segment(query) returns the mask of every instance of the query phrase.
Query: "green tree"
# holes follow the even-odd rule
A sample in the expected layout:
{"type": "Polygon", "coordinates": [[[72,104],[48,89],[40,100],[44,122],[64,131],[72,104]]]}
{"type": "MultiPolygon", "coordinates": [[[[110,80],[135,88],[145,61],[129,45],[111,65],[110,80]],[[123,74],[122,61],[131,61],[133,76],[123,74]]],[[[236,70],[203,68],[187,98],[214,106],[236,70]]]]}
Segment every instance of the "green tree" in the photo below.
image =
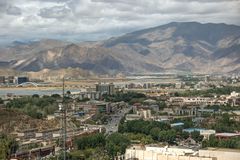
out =
{"type": "Polygon", "coordinates": [[[141,93],[131,92],[124,93],[120,92],[115,93],[117,94],[111,95],[106,95],[108,94],[103,95],[103,99],[104,97],[105,101],[112,102],[121,102],[119,101],[130,102],[131,100],[131,103],[137,102],[141,101],[141,102],[146,99],[146,96],[145,95],[141,93]]]}
{"type": "Polygon", "coordinates": [[[158,101],[159,110],[162,110],[167,107],[167,105],[164,101],[160,101],[159,103],[158,101]]]}
{"type": "Polygon", "coordinates": [[[168,142],[170,144],[174,144],[176,139],[176,137],[177,135],[175,130],[169,130],[165,131],[161,131],[159,134],[159,140],[163,142],[168,142]]]}
{"type": "Polygon", "coordinates": [[[52,94],[51,97],[55,99],[60,99],[62,97],[58,94],[52,94]]]}
{"type": "Polygon", "coordinates": [[[179,135],[181,139],[187,139],[189,137],[189,133],[184,131],[185,132],[180,132],[179,135]]]}
{"type": "Polygon", "coordinates": [[[67,91],[66,94],[69,95],[71,94],[71,91],[67,91]]]}
{"type": "Polygon", "coordinates": [[[191,133],[191,138],[195,140],[197,142],[201,142],[203,138],[203,136],[199,134],[201,133],[198,131],[194,131],[192,132],[191,133]]]}
{"type": "Polygon", "coordinates": [[[154,142],[154,141],[150,135],[140,134],[141,133],[136,134],[130,133],[124,133],[124,135],[126,135],[129,140],[134,141],[138,141],[142,144],[150,144],[154,142]]]}
{"type": "Polygon", "coordinates": [[[113,158],[118,154],[124,154],[126,149],[130,144],[130,140],[125,135],[118,133],[114,133],[110,135],[107,139],[106,145],[106,149],[110,157],[113,158]]]}
{"type": "Polygon", "coordinates": [[[34,94],[33,93],[32,98],[38,98],[41,97],[37,94],[34,94]]]}
{"type": "Polygon", "coordinates": [[[150,134],[154,140],[159,140],[159,136],[160,136],[161,129],[157,127],[154,128],[153,127],[150,131],[150,134]]]}
{"type": "Polygon", "coordinates": [[[215,135],[210,135],[209,140],[205,140],[202,142],[202,146],[203,148],[208,147],[217,147],[219,142],[217,138],[216,139],[215,135]]]}
{"type": "Polygon", "coordinates": [[[75,140],[75,142],[77,146],[78,149],[81,150],[88,148],[90,148],[103,147],[105,144],[105,138],[103,134],[99,133],[97,134],[91,135],[82,137],[78,139],[75,140]]]}
{"type": "Polygon", "coordinates": [[[238,137],[227,139],[222,139],[224,140],[218,139],[213,135],[211,135],[209,139],[210,140],[204,140],[202,144],[202,147],[212,147],[227,148],[240,149],[240,138],[238,137]]]}
{"type": "MultiPolygon", "coordinates": [[[[57,159],[60,160],[64,160],[64,153],[62,151],[57,159]]],[[[66,156],[66,160],[72,160],[72,158],[71,153],[70,155],[67,151],[66,156]]]]}
{"type": "Polygon", "coordinates": [[[6,107],[8,108],[15,109],[21,111],[34,118],[36,118],[40,119],[49,114],[53,114],[57,109],[57,99],[49,96],[45,96],[41,97],[41,98],[36,95],[32,96],[34,97],[25,97],[11,100],[8,102],[6,107]]]}
{"type": "Polygon", "coordinates": [[[161,130],[168,130],[170,129],[170,125],[165,123],[154,121],[135,120],[131,121],[128,121],[122,124],[122,122],[119,127],[119,132],[123,133],[124,132],[138,133],[142,133],[148,135],[150,134],[151,129],[156,128],[154,127],[158,127],[161,130]]]}
{"type": "Polygon", "coordinates": [[[0,159],[9,159],[11,154],[12,154],[16,152],[18,148],[18,144],[15,140],[15,139],[11,137],[4,134],[1,134],[0,137],[0,159]]]}
{"type": "Polygon", "coordinates": [[[0,104],[3,104],[4,102],[2,98],[0,98],[0,104]]]}

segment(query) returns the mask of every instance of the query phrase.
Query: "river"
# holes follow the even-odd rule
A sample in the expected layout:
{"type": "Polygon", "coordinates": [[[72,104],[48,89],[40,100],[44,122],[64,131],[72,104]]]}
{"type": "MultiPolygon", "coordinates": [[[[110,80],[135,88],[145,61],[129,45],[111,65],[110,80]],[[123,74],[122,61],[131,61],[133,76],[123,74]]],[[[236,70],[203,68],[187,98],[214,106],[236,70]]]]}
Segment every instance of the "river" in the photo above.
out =
{"type": "MultiPolygon", "coordinates": [[[[62,94],[62,89],[60,88],[48,88],[50,89],[43,88],[45,89],[39,88],[40,89],[36,88],[8,88],[10,89],[4,88],[5,89],[0,88],[0,97],[3,97],[7,95],[7,94],[18,95],[16,96],[21,95],[32,95],[36,94],[41,95],[47,95],[58,94],[62,94]]],[[[81,90],[79,89],[66,89],[66,91],[74,92],[78,92],[81,90]]]]}

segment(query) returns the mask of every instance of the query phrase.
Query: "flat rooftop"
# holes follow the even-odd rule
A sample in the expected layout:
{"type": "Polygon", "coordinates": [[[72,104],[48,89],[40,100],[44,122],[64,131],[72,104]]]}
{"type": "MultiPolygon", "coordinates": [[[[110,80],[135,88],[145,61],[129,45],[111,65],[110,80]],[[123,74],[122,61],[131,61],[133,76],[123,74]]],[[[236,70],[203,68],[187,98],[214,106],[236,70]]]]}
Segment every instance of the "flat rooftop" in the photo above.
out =
{"type": "Polygon", "coordinates": [[[222,148],[214,148],[210,147],[208,148],[204,148],[199,150],[206,150],[213,151],[217,151],[230,152],[239,152],[240,154],[240,149],[236,149],[222,148]]]}
{"type": "Polygon", "coordinates": [[[224,137],[231,137],[240,136],[240,133],[218,133],[216,134],[215,135],[215,136],[224,137]]]}

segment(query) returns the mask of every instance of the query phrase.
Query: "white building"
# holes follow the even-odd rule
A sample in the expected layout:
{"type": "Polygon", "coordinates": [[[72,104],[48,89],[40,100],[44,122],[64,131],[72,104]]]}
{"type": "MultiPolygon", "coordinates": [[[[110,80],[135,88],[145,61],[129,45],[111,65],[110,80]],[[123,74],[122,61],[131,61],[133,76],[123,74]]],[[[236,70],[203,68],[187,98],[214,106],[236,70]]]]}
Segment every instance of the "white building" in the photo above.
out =
{"type": "Polygon", "coordinates": [[[126,121],[138,120],[141,119],[141,116],[137,114],[126,114],[126,121]]]}
{"type": "Polygon", "coordinates": [[[127,160],[135,159],[140,160],[239,160],[240,158],[240,150],[226,149],[220,149],[212,148],[204,149],[197,151],[195,151],[191,149],[180,148],[168,147],[161,147],[141,146],[133,146],[130,148],[126,149],[125,158],[127,160]]]}
{"type": "Polygon", "coordinates": [[[214,130],[200,130],[200,135],[204,136],[204,139],[209,139],[210,135],[212,135],[216,134],[216,131],[214,130]]]}
{"type": "Polygon", "coordinates": [[[173,105],[215,105],[220,104],[218,105],[223,105],[228,103],[228,100],[226,99],[221,99],[205,97],[171,97],[169,100],[169,102],[173,105]]]}
{"type": "Polygon", "coordinates": [[[209,149],[205,149],[199,150],[199,156],[204,157],[213,157],[214,159],[215,160],[239,160],[240,158],[240,150],[238,149],[227,149],[211,148],[207,148],[209,149]]]}
{"type": "Polygon", "coordinates": [[[137,110],[137,114],[139,115],[144,119],[150,119],[151,117],[151,110],[149,109],[139,109],[141,110],[137,110]]]}
{"type": "Polygon", "coordinates": [[[144,146],[146,147],[140,146],[133,146],[133,147],[126,149],[125,158],[126,160],[130,159],[147,160],[214,160],[213,158],[207,157],[199,157],[197,156],[197,152],[192,150],[192,149],[179,148],[165,147],[158,147],[144,146]]]}
{"type": "Polygon", "coordinates": [[[137,120],[141,119],[148,120],[152,118],[151,111],[150,109],[138,109],[137,111],[136,109],[136,114],[126,114],[126,121],[137,120]]]}
{"type": "Polygon", "coordinates": [[[240,95],[240,94],[234,91],[232,92],[231,92],[230,96],[233,97],[239,97],[240,95]]]}

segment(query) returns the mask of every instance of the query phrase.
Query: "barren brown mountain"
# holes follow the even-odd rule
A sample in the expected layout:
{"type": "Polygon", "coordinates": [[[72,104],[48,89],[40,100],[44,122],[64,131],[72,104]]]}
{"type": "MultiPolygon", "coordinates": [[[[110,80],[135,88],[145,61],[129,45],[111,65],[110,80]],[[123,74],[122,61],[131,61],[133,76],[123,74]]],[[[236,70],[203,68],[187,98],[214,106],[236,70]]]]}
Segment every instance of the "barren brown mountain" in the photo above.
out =
{"type": "Polygon", "coordinates": [[[195,22],[174,22],[165,25],[129,33],[119,37],[111,38],[105,41],[74,44],[53,40],[43,40],[38,42],[20,43],[15,43],[10,46],[0,49],[0,55],[1,59],[0,66],[3,68],[9,68],[22,71],[40,71],[44,69],[57,70],[67,68],[80,68],[81,70],[96,74],[139,73],[150,73],[168,71],[180,71],[204,73],[219,73],[240,72],[240,27],[235,25],[217,24],[207,23],[209,24],[203,24],[195,22]]]}

